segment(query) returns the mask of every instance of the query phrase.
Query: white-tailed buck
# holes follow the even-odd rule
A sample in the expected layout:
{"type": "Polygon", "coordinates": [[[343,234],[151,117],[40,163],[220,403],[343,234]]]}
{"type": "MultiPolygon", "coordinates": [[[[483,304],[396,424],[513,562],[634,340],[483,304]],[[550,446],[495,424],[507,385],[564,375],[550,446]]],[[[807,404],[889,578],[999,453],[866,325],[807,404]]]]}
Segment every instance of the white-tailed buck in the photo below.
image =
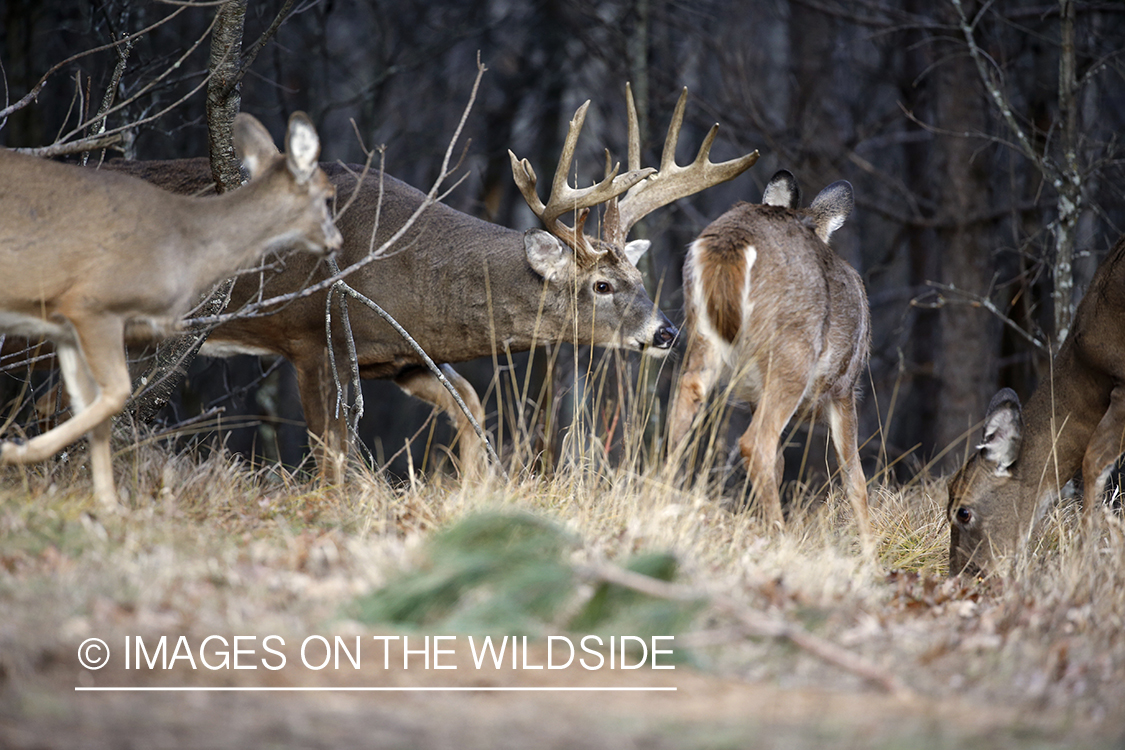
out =
{"type": "MultiPolygon", "coordinates": [[[[648,240],[625,241],[630,230],[644,215],[676,200],[735,177],[755,163],[757,152],[715,165],[708,159],[717,126],[707,135],[695,161],[687,167],[676,166],[674,155],[686,103],[686,89],[679,101],[668,132],[659,171],[640,167],[640,138],[631,93],[627,94],[630,117],[627,173],[619,175],[606,164],[606,179],[592,187],[572,188],[567,181],[587,106],[580,107],[572,120],[546,204],[537,195],[536,174],[529,163],[510,154],[516,184],[547,230],[517,231],[486,222],[437,203],[427,209],[385,256],[349,274],[346,282],[389,312],[443,369],[482,424],[483,411],[474,389],[447,364],[559,341],[628,348],[663,357],[678,332],[647,295],[636,263],[649,246],[648,240]],[[583,231],[590,208],[606,203],[602,239],[587,236],[583,231]],[[573,226],[563,223],[564,216],[574,213],[573,226]]],[[[235,320],[214,329],[202,353],[218,355],[239,353],[284,355],[295,367],[305,417],[320,468],[330,482],[340,482],[349,443],[345,416],[336,409],[337,389],[328,367],[324,293],[288,304],[272,315],[235,320]]],[[[424,194],[389,176],[371,173],[357,186],[359,167],[323,164],[342,200],[358,191],[352,206],[338,219],[345,241],[338,260],[343,270],[368,256],[396,232],[423,201],[424,194]]],[[[466,439],[468,422],[437,378],[426,368],[413,349],[385,321],[354,305],[350,317],[361,378],[392,378],[404,391],[444,409],[460,429],[462,464],[479,461],[477,438],[466,439]]],[[[309,260],[294,256],[261,290],[257,277],[237,281],[230,310],[256,297],[286,294],[325,277],[309,260]]],[[[210,180],[204,160],[122,164],[147,179],[189,190],[203,188],[210,180]]],[[[349,383],[345,338],[338,327],[332,341],[344,386],[349,383]]]]}
{"type": "Polygon", "coordinates": [[[1108,476],[1125,447],[1125,236],[1101,264],[1076,312],[1072,329],[1056,355],[1048,378],[1038,386],[1024,410],[1014,390],[1002,389],[991,401],[984,422],[983,439],[976,452],[950,480],[947,516],[951,526],[950,574],[994,572],[998,559],[1022,552],[1045,509],[1057,498],[1061,487],[1082,470],[1084,510],[1087,518],[1101,500],[1108,476]]]}
{"type": "Polygon", "coordinates": [[[860,377],[869,355],[870,319],[865,291],[860,275],[827,245],[830,235],[841,226],[853,207],[852,187],[842,180],[825,188],[806,210],[799,208],[800,195],[794,176],[782,169],[768,183],[761,204],[740,203],[709,225],[691,245],[684,265],[687,353],[670,419],[670,447],[683,448],[697,413],[717,383],[728,382],[732,397],[754,405],[752,422],[738,441],[754,491],[765,517],[772,523],[784,523],[779,493],[782,465],[779,443],[783,430],[796,414],[827,420],[848,495],[863,536],[869,538],[866,484],[858,456],[856,403],[860,377]]]}
{"type": "Polygon", "coordinates": [[[221,197],[193,198],[172,194],[134,177],[57,163],[0,149],[0,304],[0,331],[52,339],[75,416],[25,443],[0,443],[0,462],[8,464],[42,461],[89,433],[95,495],[106,505],[116,504],[110,449],[111,418],[121,410],[131,392],[123,339],[127,325],[137,321],[167,328],[186,312],[209,287],[238,269],[256,263],[265,252],[295,247],[322,254],[342,243],[327,208],[335,188],[318,167],[319,142],[311,122],[302,113],[291,117],[283,157],[262,125],[249,115],[239,115],[234,122],[234,145],[252,178],[248,185],[221,197]]]}

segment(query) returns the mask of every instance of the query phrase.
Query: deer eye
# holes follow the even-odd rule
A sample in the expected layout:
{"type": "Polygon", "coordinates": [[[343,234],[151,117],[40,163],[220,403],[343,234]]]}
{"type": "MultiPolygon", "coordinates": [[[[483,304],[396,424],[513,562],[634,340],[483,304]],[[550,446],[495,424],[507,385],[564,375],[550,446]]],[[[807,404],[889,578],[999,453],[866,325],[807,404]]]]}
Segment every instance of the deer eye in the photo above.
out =
{"type": "Polygon", "coordinates": [[[609,282],[603,281],[596,281],[593,285],[593,289],[597,294],[606,295],[614,293],[613,287],[609,282]]]}
{"type": "Polygon", "coordinates": [[[972,519],[972,511],[965,507],[961,507],[956,510],[955,515],[957,522],[963,525],[969,524],[972,519]]]}

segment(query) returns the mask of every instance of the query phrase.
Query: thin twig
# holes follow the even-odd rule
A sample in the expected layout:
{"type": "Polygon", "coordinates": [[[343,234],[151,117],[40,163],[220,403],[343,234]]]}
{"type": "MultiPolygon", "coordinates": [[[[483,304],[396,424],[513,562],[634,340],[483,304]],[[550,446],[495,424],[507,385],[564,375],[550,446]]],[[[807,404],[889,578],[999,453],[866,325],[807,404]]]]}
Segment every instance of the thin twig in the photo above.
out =
{"type": "MultiPolygon", "coordinates": [[[[121,82],[129,56],[133,47],[133,42],[129,41],[116,49],[118,59],[111,77],[110,81],[105,90],[102,102],[99,108],[98,118],[95,122],[96,135],[102,135],[106,132],[107,113],[116,97],[116,92],[121,82]]],[[[88,153],[84,153],[82,162],[84,166],[88,159],[88,153]]]]}
{"type": "MultiPolygon", "coordinates": [[[[926,284],[939,292],[944,292],[958,297],[957,302],[984,309],[996,317],[1005,325],[1018,335],[1042,351],[1049,352],[1050,348],[1049,344],[1030,333],[1004,313],[988,298],[950,285],[930,281],[926,284]]],[[[920,298],[912,299],[909,304],[913,307],[931,309],[940,309],[951,301],[939,294],[935,302],[925,302],[920,298]]]]}
{"type": "Polygon", "coordinates": [[[187,9],[190,5],[186,4],[162,19],[135,33],[127,36],[117,41],[75,54],[51,67],[38,81],[24,97],[0,110],[0,128],[5,119],[11,114],[26,107],[36,100],[49,79],[59,70],[84,57],[125,44],[130,44],[137,39],[167,23],[175,18],[187,9]]]}

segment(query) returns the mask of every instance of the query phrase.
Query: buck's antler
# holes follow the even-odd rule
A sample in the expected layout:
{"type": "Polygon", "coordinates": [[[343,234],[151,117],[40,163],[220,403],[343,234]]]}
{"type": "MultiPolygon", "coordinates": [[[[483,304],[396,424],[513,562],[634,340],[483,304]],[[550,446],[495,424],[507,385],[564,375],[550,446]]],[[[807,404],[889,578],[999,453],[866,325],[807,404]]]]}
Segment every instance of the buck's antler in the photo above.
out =
{"type": "MultiPolygon", "coordinates": [[[[608,206],[603,235],[605,240],[622,247],[630,230],[640,219],[655,210],[672,202],[734,178],[753,165],[759,157],[757,150],[741,157],[716,164],[709,160],[710,151],[718,130],[718,124],[713,125],[703,141],[696,158],[689,166],[681,167],[675,163],[675,152],[683,120],[688,91],[685,86],[677,103],[664,145],[659,171],[633,187],[619,203],[615,200],[608,206]]],[[[632,173],[640,169],[640,138],[638,120],[630,84],[626,83],[626,93],[629,122],[628,143],[628,166],[632,173]]]]}
{"type": "Polygon", "coordinates": [[[651,168],[636,168],[618,176],[620,164],[609,168],[609,155],[606,151],[607,168],[605,180],[587,188],[571,188],[568,182],[568,173],[573,160],[577,142],[590,101],[588,100],[579,107],[571,121],[552,184],[550,196],[546,204],[541,201],[536,190],[536,173],[527,159],[520,159],[509,149],[514,180],[528,204],[543,223],[546,229],[580,253],[586,254],[593,252],[584,235],[584,224],[590,208],[615,199],[656,171],[651,168]],[[567,227],[559,218],[569,212],[576,212],[574,227],[567,227]]]}

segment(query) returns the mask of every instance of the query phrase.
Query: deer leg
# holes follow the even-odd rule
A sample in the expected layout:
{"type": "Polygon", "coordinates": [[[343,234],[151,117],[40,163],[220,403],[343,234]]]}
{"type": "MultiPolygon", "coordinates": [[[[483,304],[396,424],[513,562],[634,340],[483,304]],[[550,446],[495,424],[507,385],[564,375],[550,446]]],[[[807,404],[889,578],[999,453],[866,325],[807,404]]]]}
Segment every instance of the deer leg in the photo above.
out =
{"type": "MultiPolygon", "coordinates": [[[[97,399],[99,389],[78,349],[72,346],[58,346],[57,355],[66,388],[67,396],[76,414],[83,411],[97,399]]],[[[96,497],[104,504],[112,505],[117,501],[113,481],[111,440],[112,424],[111,420],[106,420],[91,429],[88,434],[91,470],[96,497]],[[113,498],[112,502],[106,498],[113,498]]]]}
{"type": "Polygon", "coordinates": [[[64,449],[86,434],[90,437],[92,471],[96,496],[103,505],[115,507],[117,500],[113,482],[110,444],[111,418],[121,411],[132,390],[124,353],[122,320],[111,316],[99,316],[74,325],[78,340],[77,345],[59,345],[58,349],[62,373],[76,412],[69,420],[22,445],[5,442],[0,447],[0,460],[4,463],[30,463],[44,460],[64,449]]]}
{"type": "Polygon", "coordinates": [[[680,377],[669,420],[669,446],[671,450],[680,450],[686,447],[684,444],[700,407],[706,400],[718,377],[721,363],[714,346],[703,337],[693,334],[689,345],[685,364],[680,377]]]}
{"type": "MultiPolygon", "coordinates": [[[[427,402],[444,411],[457,428],[456,442],[458,443],[462,475],[466,477],[482,475],[485,467],[484,455],[480,441],[471,423],[453,397],[436,376],[427,369],[415,369],[395,377],[395,383],[408,394],[427,402]]],[[[484,411],[476,392],[469,382],[446,363],[441,368],[446,378],[452,383],[478,423],[484,425],[484,411]]]]}
{"type": "Polygon", "coordinates": [[[751,423],[739,440],[740,450],[746,462],[748,474],[761,509],[768,523],[784,527],[784,518],[781,507],[779,485],[784,465],[779,446],[782,433],[799,406],[803,393],[781,392],[772,393],[767,390],[761,402],[757,404],[751,423]]]}
{"type": "MultiPolygon", "coordinates": [[[[348,424],[343,409],[336,410],[337,391],[327,357],[315,357],[294,361],[299,392],[307,428],[311,438],[312,450],[321,481],[328,485],[343,484],[349,448],[348,424]]],[[[340,369],[341,387],[350,382],[346,369],[340,369]]]]}
{"type": "Polygon", "coordinates": [[[1084,483],[1084,514],[1086,518],[1092,517],[1093,508],[1102,501],[1108,477],[1119,457],[1125,449],[1125,386],[1118,386],[1112,390],[1109,407],[1096,427],[1085,452],[1082,467],[1084,483]]]}
{"type": "Polygon", "coordinates": [[[869,545],[872,537],[869,513],[867,487],[858,452],[858,424],[855,397],[850,391],[848,395],[827,405],[827,415],[830,432],[843,480],[845,491],[852,506],[861,537],[865,546],[869,545]]]}

